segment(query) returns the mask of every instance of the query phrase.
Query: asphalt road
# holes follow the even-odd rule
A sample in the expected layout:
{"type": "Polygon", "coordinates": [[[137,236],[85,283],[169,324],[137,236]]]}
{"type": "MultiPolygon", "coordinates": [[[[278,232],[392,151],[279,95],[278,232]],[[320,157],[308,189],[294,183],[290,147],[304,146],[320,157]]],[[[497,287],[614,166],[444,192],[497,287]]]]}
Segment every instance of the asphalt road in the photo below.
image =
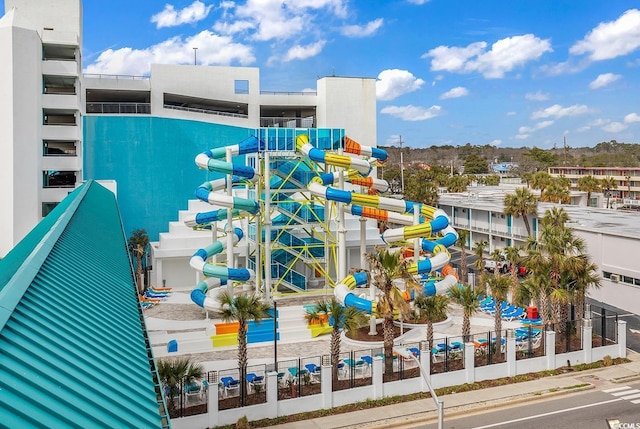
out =
{"type": "MultiPolygon", "coordinates": [[[[609,427],[607,420],[612,421],[616,420],[627,425],[617,426],[624,428],[633,429],[640,428],[640,383],[635,382],[624,385],[610,385],[604,386],[599,390],[591,390],[543,401],[529,402],[522,405],[456,418],[447,418],[445,413],[444,429],[463,429],[515,428],[527,428],[564,429],[569,428],[592,429],[601,429],[609,427]]],[[[416,429],[437,429],[437,423],[427,425],[412,427],[416,429]]]]}

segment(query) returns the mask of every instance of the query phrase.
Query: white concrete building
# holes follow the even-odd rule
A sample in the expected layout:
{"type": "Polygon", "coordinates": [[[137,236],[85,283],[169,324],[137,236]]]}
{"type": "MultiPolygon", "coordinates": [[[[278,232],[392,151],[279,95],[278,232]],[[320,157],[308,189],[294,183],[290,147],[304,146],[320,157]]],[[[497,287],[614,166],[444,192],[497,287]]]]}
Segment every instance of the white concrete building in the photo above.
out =
{"type": "Polygon", "coordinates": [[[4,255],[21,239],[60,201],[82,180],[82,151],[81,58],[82,12],[80,0],[64,0],[53,2],[45,0],[5,0],[5,16],[0,19],[0,85],[0,143],[3,155],[0,159],[0,179],[3,185],[0,195],[0,257],[4,255]]]}

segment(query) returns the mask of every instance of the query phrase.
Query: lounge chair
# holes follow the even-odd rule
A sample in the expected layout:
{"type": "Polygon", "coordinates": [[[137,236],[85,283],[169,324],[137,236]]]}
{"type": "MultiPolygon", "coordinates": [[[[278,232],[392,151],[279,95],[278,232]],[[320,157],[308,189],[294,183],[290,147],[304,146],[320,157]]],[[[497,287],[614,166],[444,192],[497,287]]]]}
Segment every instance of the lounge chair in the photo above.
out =
{"type": "Polygon", "coordinates": [[[363,360],[357,360],[357,361],[350,359],[345,359],[344,362],[349,369],[356,376],[358,372],[363,378],[367,367],[366,362],[363,360]]]}
{"type": "Polygon", "coordinates": [[[254,373],[250,373],[246,375],[247,384],[248,382],[249,392],[253,391],[257,392],[256,386],[260,386],[260,389],[264,386],[265,382],[264,376],[259,376],[254,373]]]}
{"type": "Polygon", "coordinates": [[[501,315],[502,319],[509,322],[514,320],[517,319],[524,317],[525,313],[525,309],[521,307],[517,307],[514,311],[508,313],[504,313],[501,315]]]}
{"type": "Polygon", "coordinates": [[[321,371],[321,367],[313,363],[310,363],[305,365],[305,367],[309,372],[311,376],[311,380],[315,382],[319,382],[320,381],[321,371]]]}
{"type": "Polygon", "coordinates": [[[370,368],[372,365],[372,357],[368,355],[364,355],[363,357],[362,355],[360,359],[363,360],[370,368]]]}
{"type": "Polygon", "coordinates": [[[200,397],[202,391],[200,383],[196,381],[192,381],[188,383],[185,383],[184,388],[187,399],[187,400],[192,397],[200,397]]]}
{"type": "Polygon", "coordinates": [[[234,379],[233,377],[223,377],[219,380],[223,383],[224,389],[224,395],[226,396],[237,395],[239,392],[239,381],[234,379]]]}

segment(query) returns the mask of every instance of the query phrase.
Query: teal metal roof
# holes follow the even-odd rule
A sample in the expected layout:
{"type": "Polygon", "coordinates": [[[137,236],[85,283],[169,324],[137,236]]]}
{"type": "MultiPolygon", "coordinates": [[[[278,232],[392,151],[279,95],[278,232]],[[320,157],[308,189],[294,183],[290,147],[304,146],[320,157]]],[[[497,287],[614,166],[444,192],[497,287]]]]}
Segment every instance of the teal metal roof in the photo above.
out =
{"type": "Polygon", "coordinates": [[[0,263],[0,427],[67,427],[71,428],[114,427],[157,428],[169,426],[145,329],[117,204],[113,194],[95,182],[88,182],[72,193],[23,239],[0,263]]]}

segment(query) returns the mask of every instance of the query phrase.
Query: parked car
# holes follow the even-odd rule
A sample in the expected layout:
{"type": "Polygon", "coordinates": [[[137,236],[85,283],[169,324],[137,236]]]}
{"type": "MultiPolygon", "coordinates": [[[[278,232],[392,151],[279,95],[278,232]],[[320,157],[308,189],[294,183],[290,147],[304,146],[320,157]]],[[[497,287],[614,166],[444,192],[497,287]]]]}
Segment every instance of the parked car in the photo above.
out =
{"type": "Polygon", "coordinates": [[[484,269],[490,272],[495,272],[497,266],[497,271],[503,274],[510,272],[511,268],[511,263],[503,257],[499,260],[501,261],[497,261],[490,259],[486,260],[484,264],[484,269]]]}

